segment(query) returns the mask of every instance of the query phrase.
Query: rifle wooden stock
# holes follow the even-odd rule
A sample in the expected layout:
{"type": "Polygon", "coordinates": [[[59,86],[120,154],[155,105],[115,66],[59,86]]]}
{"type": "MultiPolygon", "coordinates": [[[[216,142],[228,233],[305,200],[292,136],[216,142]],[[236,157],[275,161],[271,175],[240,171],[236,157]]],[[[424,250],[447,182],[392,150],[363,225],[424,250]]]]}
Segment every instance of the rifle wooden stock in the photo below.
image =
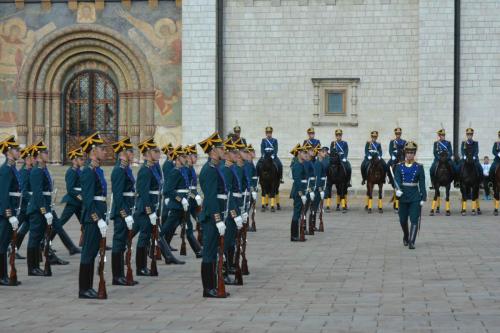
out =
{"type": "Polygon", "coordinates": [[[306,207],[307,203],[305,204],[303,204],[300,217],[299,230],[299,240],[301,241],[305,241],[305,223],[306,207]]]}
{"type": "Polygon", "coordinates": [[[246,256],[247,236],[249,222],[247,219],[247,222],[243,224],[242,241],[242,247],[241,256],[242,260],[241,269],[243,275],[249,275],[248,265],[246,256]]]}
{"type": "Polygon", "coordinates": [[[106,246],[106,237],[102,237],[100,241],[99,254],[100,257],[98,270],[99,274],[99,279],[98,294],[97,298],[100,299],[107,299],[106,282],[105,284],[104,273],[105,258],[106,246]]]}
{"type": "Polygon", "coordinates": [[[131,267],[132,246],[133,231],[129,229],[128,234],[127,246],[126,259],[127,272],[126,275],[126,282],[128,286],[130,286],[134,285],[132,268],[131,267]]]}
{"type": "Polygon", "coordinates": [[[256,209],[256,200],[253,200],[251,207],[251,216],[252,224],[250,230],[254,232],[256,231],[255,215],[256,209]]]}
{"type": "Polygon", "coordinates": [[[151,256],[151,264],[150,271],[151,276],[158,276],[157,261],[157,257],[158,237],[158,224],[157,224],[153,226],[152,236],[153,248],[154,250],[151,256]]]}
{"type": "Polygon", "coordinates": [[[44,254],[45,260],[44,271],[44,275],[47,276],[52,276],[51,265],[50,266],[49,256],[50,240],[50,236],[52,232],[52,226],[47,224],[45,239],[44,254]]]}
{"type": "Polygon", "coordinates": [[[13,230],[12,237],[11,248],[11,254],[9,260],[10,265],[9,286],[13,286],[17,285],[17,272],[15,266],[16,249],[17,237],[17,230],[13,230]]]}
{"type": "Polygon", "coordinates": [[[320,222],[318,231],[320,232],[324,232],[323,214],[324,199],[323,198],[320,202],[320,211],[319,218],[320,222]]]}
{"type": "Polygon", "coordinates": [[[217,297],[220,298],[226,298],[227,296],[225,290],[225,285],[224,281],[223,272],[224,242],[224,236],[220,235],[219,238],[218,260],[217,271],[217,297]]]}
{"type": "Polygon", "coordinates": [[[237,230],[236,243],[236,251],[234,260],[235,262],[235,279],[236,285],[243,285],[242,270],[240,265],[241,249],[241,230],[237,230]]]}
{"type": "Polygon", "coordinates": [[[187,253],[186,248],[186,224],[189,212],[190,211],[188,211],[184,213],[182,225],[181,230],[181,240],[180,255],[185,256],[186,256],[187,253]]]}

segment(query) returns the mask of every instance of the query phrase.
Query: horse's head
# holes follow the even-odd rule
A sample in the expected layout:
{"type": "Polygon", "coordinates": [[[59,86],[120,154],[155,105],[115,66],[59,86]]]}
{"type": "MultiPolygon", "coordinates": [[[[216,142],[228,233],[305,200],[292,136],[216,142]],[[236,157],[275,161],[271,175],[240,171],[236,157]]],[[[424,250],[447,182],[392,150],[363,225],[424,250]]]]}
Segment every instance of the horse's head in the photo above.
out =
{"type": "Polygon", "coordinates": [[[377,164],[380,162],[380,157],[378,151],[370,151],[369,156],[371,156],[371,160],[373,164],[377,164]]]}
{"type": "Polygon", "coordinates": [[[473,149],[473,145],[471,144],[466,143],[465,150],[464,148],[465,156],[465,162],[468,163],[474,163],[474,161],[473,156],[474,158],[473,149]]]}
{"type": "Polygon", "coordinates": [[[448,152],[446,151],[441,151],[439,155],[439,161],[443,163],[448,161],[448,152]]]}
{"type": "Polygon", "coordinates": [[[330,154],[330,164],[335,165],[341,164],[340,163],[340,155],[334,149],[330,154]]]}
{"type": "Polygon", "coordinates": [[[398,147],[395,156],[396,157],[395,164],[396,164],[403,161],[405,159],[404,150],[402,147],[398,147]]]}
{"type": "Polygon", "coordinates": [[[272,158],[274,151],[272,150],[266,150],[264,153],[264,157],[263,155],[264,160],[272,160],[272,158]]]}

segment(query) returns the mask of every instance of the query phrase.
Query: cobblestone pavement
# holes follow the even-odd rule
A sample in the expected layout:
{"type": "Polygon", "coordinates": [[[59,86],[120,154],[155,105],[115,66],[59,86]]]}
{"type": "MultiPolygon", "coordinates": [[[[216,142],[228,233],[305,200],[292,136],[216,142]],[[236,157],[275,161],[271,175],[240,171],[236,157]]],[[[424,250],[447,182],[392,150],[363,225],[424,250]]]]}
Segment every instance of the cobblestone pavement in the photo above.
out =
{"type": "MultiPolygon", "coordinates": [[[[484,215],[461,217],[456,210],[451,217],[424,215],[422,231],[417,240],[417,250],[411,251],[402,245],[402,237],[396,215],[387,208],[384,214],[367,214],[361,208],[361,200],[355,200],[353,207],[346,215],[336,211],[325,215],[326,231],[309,237],[306,243],[289,243],[289,220],[292,212],[286,207],[280,212],[257,213],[258,233],[249,233],[248,256],[250,273],[242,287],[228,287],[232,297],[223,300],[201,298],[200,263],[188,248],[187,264],[182,266],[159,265],[160,276],[156,278],[139,277],[140,284],[135,287],[116,287],[111,285],[110,260],[106,265],[109,299],[104,301],[87,301],[77,299],[78,256],[69,257],[57,238],[53,243],[59,255],[72,263],[67,266],[53,266],[53,278],[27,277],[25,260],[17,261],[18,275],[23,284],[17,288],[0,287],[0,332],[121,332],[348,332],[500,332],[500,217],[494,217],[491,212],[491,202],[483,203],[484,215]]],[[[75,219],[66,225],[74,240],[79,238],[79,228],[75,219]]],[[[26,254],[24,244],[20,253],[26,254]]],[[[173,241],[178,244],[178,236],[173,241]]]]}

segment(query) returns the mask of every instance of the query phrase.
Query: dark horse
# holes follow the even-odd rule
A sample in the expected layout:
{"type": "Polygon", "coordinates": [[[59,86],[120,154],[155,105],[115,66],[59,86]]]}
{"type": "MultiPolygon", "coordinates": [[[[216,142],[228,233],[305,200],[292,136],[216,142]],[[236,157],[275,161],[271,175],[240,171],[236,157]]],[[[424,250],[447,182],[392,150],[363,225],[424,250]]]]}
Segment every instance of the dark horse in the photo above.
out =
{"type": "MultiPolygon", "coordinates": [[[[398,147],[395,156],[395,160],[393,160],[390,166],[389,166],[392,170],[394,174],[395,166],[401,162],[404,162],[404,149],[400,147],[398,147]]],[[[393,204],[393,208],[395,212],[397,212],[399,208],[399,200],[396,196],[394,191],[391,201],[393,204]]],[[[390,182],[393,188],[395,188],[394,181],[394,180],[391,173],[389,173],[388,177],[389,175],[390,182]]]]}
{"type": "Polygon", "coordinates": [[[330,154],[330,159],[329,166],[327,170],[327,185],[329,189],[334,185],[336,186],[337,196],[340,200],[342,207],[343,214],[347,212],[347,205],[346,198],[349,180],[347,176],[347,173],[342,163],[340,157],[336,151],[332,151],[330,154]]]}
{"type": "MultiPolygon", "coordinates": [[[[460,189],[462,196],[462,208],[461,213],[464,217],[466,214],[467,200],[471,198],[472,204],[472,215],[476,215],[476,208],[478,201],[480,182],[481,184],[481,175],[478,174],[473,157],[472,145],[467,145],[465,148],[465,159],[462,163],[459,172],[460,189]]],[[[482,214],[478,206],[477,213],[482,214]]]]}
{"type": "MultiPolygon", "coordinates": [[[[262,190],[261,194],[262,198],[262,206],[261,211],[264,212],[268,206],[269,198],[271,199],[271,211],[274,212],[275,210],[276,197],[279,195],[279,189],[280,181],[277,168],[272,158],[272,153],[266,153],[263,157],[262,162],[258,170],[259,181],[262,190]]],[[[278,209],[280,209],[278,202],[278,209]]]]}
{"type": "Polygon", "coordinates": [[[450,216],[450,190],[452,182],[454,177],[453,166],[450,162],[447,151],[442,151],[439,156],[436,168],[435,173],[432,177],[431,175],[432,182],[432,186],[435,190],[435,194],[433,200],[430,213],[431,216],[434,216],[434,212],[439,213],[441,197],[440,192],[440,187],[445,187],[446,216],[450,216]]]}
{"type": "Polygon", "coordinates": [[[378,207],[379,213],[383,213],[382,205],[382,201],[383,185],[385,182],[386,175],[386,171],[381,161],[381,159],[378,153],[371,153],[372,158],[368,164],[367,175],[367,203],[365,207],[368,213],[372,213],[372,198],[374,186],[378,185],[379,192],[378,199],[378,207]]]}
{"type": "Polygon", "coordinates": [[[491,173],[492,171],[493,178],[492,176],[493,184],[493,190],[495,201],[494,215],[498,217],[498,211],[500,204],[500,164],[497,164],[495,170],[490,170],[491,173]]]}

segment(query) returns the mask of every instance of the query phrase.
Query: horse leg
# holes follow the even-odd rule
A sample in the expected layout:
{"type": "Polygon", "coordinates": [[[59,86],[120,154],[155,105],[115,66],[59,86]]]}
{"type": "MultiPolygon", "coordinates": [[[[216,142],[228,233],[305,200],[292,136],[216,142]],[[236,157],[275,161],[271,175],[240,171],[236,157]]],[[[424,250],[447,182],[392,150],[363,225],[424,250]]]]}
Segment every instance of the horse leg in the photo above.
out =
{"type": "Polygon", "coordinates": [[[494,179],[493,184],[493,193],[495,201],[494,206],[494,215],[497,216],[498,216],[498,211],[500,207],[500,193],[498,185],[496,181],[496,179],[494,179]]]}
{"type": "Polygon", "coordinates": [[[475,200],[477,208],[477,213],[478,215],[482,215],[482,213],[480,207],[479,190],[479,185],[476,185],[474,189],[474,191],[473,195],[475,198],[475,200]]]}
{"type": "Polygon", "coordinates": [[[441,199],[439,187],[439,185],[437,190],[436,207],[436,213],[440,213],[440,209],[441,199]]]}
{"type": "Polygon", "coordinates": [[[275,207],[276,201],[275,196],[275,192],[271,192],[269,195],[271,204],[271,212],[275,212],[275,207]]]}
{"type": "Polygon", "coordinates": [[[336,189],[336,211],[340,211],[341,197],[341,184],[337,184],[335,185],[336,189]]]}
{"type": "Polygon", "coordinates": [[[281,210],[280,201],[280,194],[278,189],[275,194],[276,204],[276,206],[277,210],[281,210]]]}
{"type": "Polygon", "coordinates": [[[476,210],[477,206],[475,186],[473,184],[470,189],[470,195],[472,210],[471,209],[473,217],[475,214],[476,216],[476,210]]]}
{"type": "Polygon", "coordinates": [[[450,216],[451,215],[450,210],[450,193],[451,183],[447,185],[445,189],[446,197],[445,196],[446,203],[445,201],[446,216],[450,216]]]}
{"type": "Polygon", "coordinates": [[[462,201],[462,205],[461,212],[462,216],[464,216],[466,215],[467,201],[467,193],[468,195],[467,189],[465,185],[461,184],[462,201]]]}
{"type": "Polygon", "coordinates": [[[368,213],[372,214],[372,194],[374,186],[370,181],[367,186],[368,190],[367,197],[368,195],[367,202],[367,207],[368,213]]]}
{"type": "Polygon", "coordinates": [[[346,195],[347,197],[347,184],[343,184],[341,187],[341,198],[342,212],[345,213],[347,212],[347,200],[346,195]]]}
{"type": "Polygon", "coordinates": [[[379,213],[383,213],[383,204],[382,200],[383,188],[383,183],[379,183],[378,186],[379,190],[378,199],[378,209],[379,213]]]}
{"type": "Polygon", "coordinates": [[[439,186],[438,186],[435,184],[433,184],[433,187],[435,191],[432,203],[431,202],[431,207],[430,216],[434,216],[435,215],[436,201],[438,197],[439,186]]]}

